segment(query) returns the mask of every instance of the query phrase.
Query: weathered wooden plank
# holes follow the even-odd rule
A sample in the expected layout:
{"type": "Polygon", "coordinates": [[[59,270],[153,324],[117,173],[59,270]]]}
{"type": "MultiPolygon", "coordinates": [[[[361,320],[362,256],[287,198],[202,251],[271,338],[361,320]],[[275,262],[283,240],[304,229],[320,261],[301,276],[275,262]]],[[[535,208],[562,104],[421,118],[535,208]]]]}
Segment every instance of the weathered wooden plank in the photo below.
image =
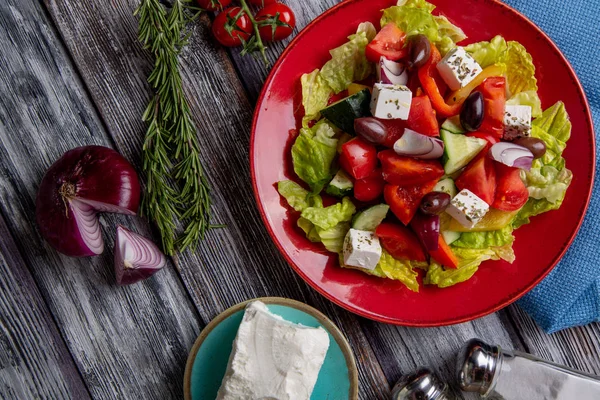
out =
{"type": "MultiPolygon", "coordinates": [[[[229,59],[227,53],[210,39],[209,20],[204,15],[194,27],[190,44],[182,56],[182,67],[185,85],[198,128],[204,163],[213,188],[214,222],[227,224],[227,228],[212,231],[196,253],[187,253],[177,258],[177,265],[205,323],[227,307],[250,298],[267,295],[297,298],[322,310],[343,328],[360,357],[361,397],[367,399],[385,398],[389,393],[388,384],[354,316],[338,309],[306,286],[285,263],[271,242],[260,220],[251,191],[248,160],[249,135],[252,107],[229,59]]],[[[149,68],[149,59],[135,40],[136,19],[131,14],[138,2],[134,0],[116,3],[109,7],[98,7],[93,3],[49,0],[46,4],[76,62],[88,88],[120,151],[137,162],[145,126],[139,119],[148,97],[148,89],[142,78],[149,68]]]]}
{"type": "Polygon", "coordinates": [[[41,238],[35,226],[35,199],[37,187],[46,168],[67,149],[84,144],[110,144],[110,140],[95,112],[61,42],[40,3],[34,0],[8,0],[0,4],[0,106],[0,209],[23,257],[30,269],[93,398],[132,398],[166,399],[182,397],[182,378],[187,353],[199,331],[198,316],[172,265],[146,282],[122,289],[114,284],[111,249],[115,225],[117,221],[148,235],[147,225],[134,218],[112,217],[103,218],[107,251],[101,256],[83,259],[65,257],[52,250],[41,238]]]}
{"type": "Polygon", "coordinates": [[[31,275],[20,255],[3,219],[0,215],[0,291],[0,398],[7,399],[49,398],[56,399],[90,399],[89,394],[73,360],[31,275]]]}

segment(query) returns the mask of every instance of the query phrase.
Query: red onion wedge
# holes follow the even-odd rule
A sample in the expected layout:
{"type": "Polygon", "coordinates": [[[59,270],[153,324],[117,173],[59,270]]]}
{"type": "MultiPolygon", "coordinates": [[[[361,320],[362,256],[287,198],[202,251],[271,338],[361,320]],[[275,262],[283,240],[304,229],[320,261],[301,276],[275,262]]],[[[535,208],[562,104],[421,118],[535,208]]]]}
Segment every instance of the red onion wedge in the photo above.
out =
{"type": "Polygon", "coordinates": [[[440,219],[439,215],[427,215],[417,212],[411,221],[410,225],[417,235],[424,247],[428,251],[433,251],[438,250],[439,245],[440,225],[440,219]]]}
{"type": "Polygon", "coordinates": [[[423,159],[435,159],[441,157],[444,151],[444,144],[442,140],[421,134],[410,129],[406,128],[402,137],[395,142],[393,149],[399,155],[423,159]]]}
{"type": "Polygon", "coordinates": [[[115,271],[117,284],[122,285],[127,285],[135,283],[145,279],[151,276],[163,268],[166,263],[166,258],[156,245],[148,239],[121,226],[118,226],[116,235],[114,255],[115,255],[115,271]]]}
{"type": "Polygon", "coordinates": [[[134,215],[139,207],[140,197],[140,187],[138,177],[134,169],[128,161],[114,150],[100,146],[87,146],[73,149],[67,152],[48,169],[41,182],[36,201],[36,216],[39,229],[45,240],[54,248],[65,255],[77,257],[91,256],[102,253],[104,245],[97,216],[97,212],[110,212],[134,215]]]}
{"type": "Polygon", "coordinates": [[[529,170],[531,169],[534,156],[530,150],[523,146],[508,142],[498,142],[491,147],[490,152],[491,158],[508,166],[529,170]]]}
{"type": "Polygon", "coordinates": [[[408,84],[408,73],[406,67],[399,63],[389,60],[382,56],[379,62],[376,66],[377,76],[378,81],[385,84],[404,85],[408,84]]]}

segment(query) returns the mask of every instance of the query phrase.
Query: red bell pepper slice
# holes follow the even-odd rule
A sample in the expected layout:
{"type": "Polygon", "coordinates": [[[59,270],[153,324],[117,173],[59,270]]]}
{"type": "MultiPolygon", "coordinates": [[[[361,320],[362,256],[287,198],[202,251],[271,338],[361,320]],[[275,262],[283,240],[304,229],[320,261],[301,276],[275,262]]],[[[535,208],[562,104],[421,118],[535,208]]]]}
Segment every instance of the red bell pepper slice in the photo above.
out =
{"type": "Polygon", "coordinates": [[[454,254],[451,249],[446,243],[442,236],[440,234],[438,241],[438,250],[429,251],[430,256],[437,262],[443,265],[443,266],[456,269],[459,263],[458,258],[454,254]]]}
{"type": "Polygon", "coordinates": [[[441,56],[437,48],[431,43],[431,54],[429,60],[418,71],[418,75],[423,89],[430,99],[434,109],[443,117],[448,117],[459,114],[462,106],[463,101],[452,105],[447,104],[435,80],[437,63],[441,60],[441,56]]]}

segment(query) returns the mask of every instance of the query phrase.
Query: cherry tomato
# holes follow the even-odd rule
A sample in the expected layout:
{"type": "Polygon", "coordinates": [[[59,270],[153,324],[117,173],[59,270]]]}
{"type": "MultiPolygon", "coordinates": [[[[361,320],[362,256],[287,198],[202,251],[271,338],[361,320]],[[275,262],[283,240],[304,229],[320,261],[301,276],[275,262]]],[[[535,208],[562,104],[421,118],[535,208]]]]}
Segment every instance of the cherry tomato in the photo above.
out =
{"type": "Polygon", "coordinates": [[[419,261],[423,262],[426,261],[426,255],[417,237],[410,229],[398,224],[387,222],[382,222],[376,229],[375,233],[380,240],[382,246],[396,259],[405,259],[419,261]]]}
{"type": "Polygon", "coordinates": [[[385,183],[382,174],[381,169],[376,169],[367,177],[363,179],[359,179],[355,181],[354,186],[354,197],[358,200],[364,202],[368,202],[372,201],[376,199],[382,195],[385,183]]]}
{"type": "Polygon", "coordinates": [[[249,4],[250,3],[254,5],[263,7],[269,5],[273,4],[277,2],[277,0],[249,0],[249,4]]]}
{"type": "Polygon", "coordinates": [[[280,3],[272,3],[274,4],[267,5],[256,14],[255,18],[259,25],[259,33],[262,39],[266,41],[276,41],[281,40],[291,35],[296,24],[295,16],[292,10],[287,5],[280,3]]]}
{"type": "Polygon", "coordinates": [[[216,11],[223,10],[223,9],[231,4],[232,0],[196,0],[198,4],[201,8],[206,10],[209,11],[216,11]]]}
{"type": "Polygon", "coordinates": [[[406,38],[406,34],[397,27],[395,23],[389,23],[380,30],[372,41],[367,45],[365,53],[368,60],[375,63],[379,62],[382,56],[390,60],[398,60],[406,55],[408,50],[404,46],[406,38]]]}
{"type": "Polygon", "coordinates": [[[354,178],[357,179],[363,179],[369,176],[374,171],[377,166],[377,152],[375,146],[374,146],[359,138],[355,138],[342,145],[339,161],[342,168],[354,178]]]}
{"type": "Polygon", "coordinates": [[[230,7],[217,15],[212,25],[212,32],[218,42],[224,46],[231,47],[242,45],[242,38],[245,42],[249,38],[252,30],[252,26],[249,18],[240,7],[230,7]]]}
{"type": "Polygon", "coordinates": [[[386,150],[379,152],[378,157],[382,165],[384,179],[390,184],[402,186],[407,186],[426,183],[433,180],[437,180],[444,175],[444,170],[438,160],[423,160],[397,155],[394,150],[386,150]]]}

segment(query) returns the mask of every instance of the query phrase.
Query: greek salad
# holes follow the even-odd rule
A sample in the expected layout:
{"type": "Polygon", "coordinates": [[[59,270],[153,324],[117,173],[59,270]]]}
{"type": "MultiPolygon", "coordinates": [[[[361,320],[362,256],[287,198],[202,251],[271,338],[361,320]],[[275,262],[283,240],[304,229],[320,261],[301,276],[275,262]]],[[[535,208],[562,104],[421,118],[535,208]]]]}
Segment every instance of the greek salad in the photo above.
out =
{"type": "Polygon", "coordinates": [[[301,183],[289,180],[278,182],[278,192],[298,214],[297,224],[311,242],[320,242],[328,251],[339,254],[340,267],[357,269],[371,275],[401,281],[409,290],[418,291],[421,274],[423,284],[447,287],[471,279],[483,261],[501,259],[511,263],[515,260],[513,231],[529,222],[531,217],[560,207],[572,178],[562,155],[571,131],[571,124],[562,101],[542,111],[532,57],[520,43],[497,36],[490,40],[461,46],[466,34],[444,16],[433,13],[435,7],[424,0],[401,0],[398,5],[383,10],[379,31],[369,22],[361,23],[345,44],[330,51],[331,58],[323,67],[301,76],[304,117],[291,151],[294,170],[301,183]]]}

